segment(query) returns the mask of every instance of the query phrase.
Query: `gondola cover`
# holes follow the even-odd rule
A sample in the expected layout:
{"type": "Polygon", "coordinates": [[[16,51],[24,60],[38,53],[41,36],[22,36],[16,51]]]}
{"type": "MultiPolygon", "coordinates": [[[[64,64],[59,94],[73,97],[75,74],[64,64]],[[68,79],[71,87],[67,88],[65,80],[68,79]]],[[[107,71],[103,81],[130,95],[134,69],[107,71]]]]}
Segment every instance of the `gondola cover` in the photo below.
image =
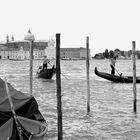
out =
{"type": "Polygon", "coordinates": [[[30,95],[21,92],[12,87],[12,85],[8,83],[9,92],[14,106],[15,114],[16,112],[16,117],[14,117],[13,112],[12,114],[11,108],[6,91],[5,83],[0,77],[0,140],[20,140],[20,138],[21,136],[23,140],[29,140],[36,139],[41,140],[46,134],[47,126],[45,120],[40,112],[38,108],[38,105],[34,97],[30,95]]]}

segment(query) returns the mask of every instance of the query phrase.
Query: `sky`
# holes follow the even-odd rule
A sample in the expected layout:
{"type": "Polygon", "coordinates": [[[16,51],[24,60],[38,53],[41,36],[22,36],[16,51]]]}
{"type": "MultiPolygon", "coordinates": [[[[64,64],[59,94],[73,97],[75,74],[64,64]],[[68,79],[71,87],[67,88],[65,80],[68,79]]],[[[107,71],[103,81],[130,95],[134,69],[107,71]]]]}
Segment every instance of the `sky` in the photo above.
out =
{"type": "Polygon", "coordinates": [[[6,35],[8,34],[10,38],[14,35],[15,40],[23,40],[26,33],[30,29],[36,40],[47,40],[50,38],[55,38],[56,33],[60,33],[61,41],[60,47],[86,47],[86,37],[89,36],[89,47],[91,51],[91,55],[93,56],[97,53],[104,52],[105,49],[112,50],[118,49],[126,51],[132,49],[132,41],[136,41],[136,50],[140,50],[140,4],[140,0],[0,0],[0,6],[1,4],[0,13],[0,41],[5,41],[6,35]]]}

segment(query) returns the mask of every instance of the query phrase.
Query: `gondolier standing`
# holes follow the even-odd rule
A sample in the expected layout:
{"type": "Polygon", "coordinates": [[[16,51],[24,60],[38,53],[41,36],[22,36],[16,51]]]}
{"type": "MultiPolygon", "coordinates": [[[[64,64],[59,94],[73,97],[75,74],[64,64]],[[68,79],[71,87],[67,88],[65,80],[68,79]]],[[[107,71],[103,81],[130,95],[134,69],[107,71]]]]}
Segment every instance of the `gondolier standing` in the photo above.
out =
{"type": "Polygon", "coordinates": [[[45,68],[47,70],[48,63],[50,62],[48,58],[47,60],[47,56],[44,56],[43,63],[43,69],[42,69],[44,72],[45,68]]]}
{"type": "Polygon", "coordinates": [[[110,58],[110,62],[111,72],[112,75],[115,75],[115,66],[116,60],[116,56],[113,56],[113,58],[110,58]]]}

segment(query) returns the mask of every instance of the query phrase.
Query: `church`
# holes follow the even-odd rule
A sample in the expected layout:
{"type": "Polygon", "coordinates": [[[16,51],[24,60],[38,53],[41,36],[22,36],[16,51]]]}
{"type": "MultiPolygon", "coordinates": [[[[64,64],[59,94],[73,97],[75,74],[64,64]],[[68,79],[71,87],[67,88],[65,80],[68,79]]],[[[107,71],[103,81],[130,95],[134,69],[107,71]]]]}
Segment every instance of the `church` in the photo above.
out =
{"type": "MultiPolygon", "coordinates": [[[[25,36],[23,40],[18,40],[20,41],[15,40],[13,34],[10,41],[9,36],[8,34],[6,37],[6,41],[4,42],[0,42],[0,59],[18,60],[26,60],[30,59],[30,42],[26,40],[25,41],[25,36]]],[[[48,58],[51,59],[55,59],[56,54],[55,53],[55,41],[52,39],[48,39],[50,40],[34,40],[33,45],[33,59],[43,59],[43,58],[46,54],[48,58]]],[[[31,32],[29,29],[28,33],[31,32]]]]}

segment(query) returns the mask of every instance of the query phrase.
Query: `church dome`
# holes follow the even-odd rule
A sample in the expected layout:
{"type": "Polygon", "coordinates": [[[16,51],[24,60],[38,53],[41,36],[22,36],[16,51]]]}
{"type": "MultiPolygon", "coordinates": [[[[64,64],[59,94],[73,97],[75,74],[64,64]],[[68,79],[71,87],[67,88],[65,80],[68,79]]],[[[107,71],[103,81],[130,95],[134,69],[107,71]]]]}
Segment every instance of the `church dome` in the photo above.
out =
{"type": "Polygon", "coordinates": [[[30,28],[28,32],[24,37],[24,40],[33,41],[35,40],[35,38],[33,34],[31,33],[30,28]]]}

